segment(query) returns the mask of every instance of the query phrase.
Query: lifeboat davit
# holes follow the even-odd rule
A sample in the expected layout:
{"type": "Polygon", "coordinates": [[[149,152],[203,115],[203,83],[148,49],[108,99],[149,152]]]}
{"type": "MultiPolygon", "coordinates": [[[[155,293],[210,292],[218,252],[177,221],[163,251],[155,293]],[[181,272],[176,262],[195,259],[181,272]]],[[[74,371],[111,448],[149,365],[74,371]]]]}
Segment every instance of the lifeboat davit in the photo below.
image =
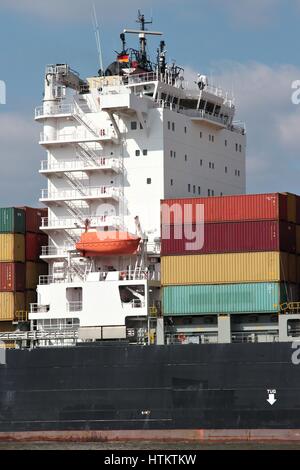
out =
{"type": "Polygon", "coordinates": [[[82,234],[80,240],[76,245],[76,249],[82,252],[84,256],[114,255],[130,255],[136,253],[141,239],[138,237],[127,232],[111,231],[95,231],[93,232],[89,231],[82,234]]]}

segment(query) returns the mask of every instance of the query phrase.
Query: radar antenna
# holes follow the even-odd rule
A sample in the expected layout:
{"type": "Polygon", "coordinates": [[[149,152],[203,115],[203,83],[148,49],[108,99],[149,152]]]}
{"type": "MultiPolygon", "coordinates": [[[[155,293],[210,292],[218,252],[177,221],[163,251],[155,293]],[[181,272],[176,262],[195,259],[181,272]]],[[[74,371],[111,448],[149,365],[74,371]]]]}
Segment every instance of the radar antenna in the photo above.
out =
{"type": "Polygon", "coordinates": [[[146,49],[147,41],[147,35],[151,35],[160,36],[163,34],[161,32],[151,31],[146,30],[145,26],[148,24],[152,24],[152,19],[151,21],[147,21],[139,9],[138,14],[138,19],[135,21],[141,25],[141,26],[139,30],[129,29],[124,29],[124,33],[131,34],[137,34],[139,35],[140,45],[140,62],[141,66],[147,67],[148,61],[146,49]]]}

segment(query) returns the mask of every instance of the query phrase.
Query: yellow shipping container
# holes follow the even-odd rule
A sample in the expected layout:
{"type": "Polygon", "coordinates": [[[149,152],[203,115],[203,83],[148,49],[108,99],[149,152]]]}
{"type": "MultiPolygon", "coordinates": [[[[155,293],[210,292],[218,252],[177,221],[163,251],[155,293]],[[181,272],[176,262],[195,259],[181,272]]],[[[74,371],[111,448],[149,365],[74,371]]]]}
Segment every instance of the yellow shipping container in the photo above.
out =
{"type": "Polygon", "coordinates": [[[47,274],[47,265],[48,264],[44,263],[26,262],[26,289],[31,290],[35,290],[38,284],[39,280],[39,276],[47,274]]]}
{"type": "Polygon", "coordinates": [[[0,262],[25,262],[25,238],[23,234],[7,234],[3,233],[5,234],[0,234],[0,262]]]}
{"type": "Polygon", "coordinates": [[[8,292],[0,292],[0,321],[14,321],[16,311],[25,310],[25,294],[20,292],[16,293],[8,292]]]}
{"type": "Polygon", "coordinates": [[[297,260],[295,255],[285,253],[271,252],[255,252],[253,253],[215,254],[207,255],[173,256],[163,257],[161,266],[162,274],[162,285],[178,285],[211,284],[247,283],[260,282],[278,282],[282,281],[297,282],[297,260]]]}

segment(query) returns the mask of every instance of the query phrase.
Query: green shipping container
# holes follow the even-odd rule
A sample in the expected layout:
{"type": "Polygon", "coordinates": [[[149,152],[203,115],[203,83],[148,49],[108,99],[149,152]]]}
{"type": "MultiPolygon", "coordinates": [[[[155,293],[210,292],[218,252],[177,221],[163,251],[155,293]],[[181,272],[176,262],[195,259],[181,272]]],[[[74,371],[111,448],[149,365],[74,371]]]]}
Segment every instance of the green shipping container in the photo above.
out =
{"type": "Polygon", "coordinates": [[[252,284],[205,285],[178,286],[163,287],[163,311],[165,316],[197,315],[218,314],[227,313],[231,314],[248,313],[275,313],[279,311],[281,303],[288,301],[298,300],[298,286],[293,284],[286,285],[277,283],[256,283],[252,284]]]}
{"type": "Polygon", "coordinates": [[[25,234],[25,212],[23,209],[15,208],[0,208],[0,233],[16,233],[25,234]]]}

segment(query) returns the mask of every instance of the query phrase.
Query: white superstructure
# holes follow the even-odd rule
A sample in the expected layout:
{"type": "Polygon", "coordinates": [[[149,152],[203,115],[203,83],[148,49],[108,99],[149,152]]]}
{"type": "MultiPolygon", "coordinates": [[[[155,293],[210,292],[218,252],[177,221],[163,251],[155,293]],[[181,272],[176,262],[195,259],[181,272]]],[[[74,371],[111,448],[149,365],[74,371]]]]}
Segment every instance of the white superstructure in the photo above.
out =
{"type": "Polygon", "coordinates": [[[42,229],[49,235],[49,245],[43,248],[42,259],[49,262],[49,276],[41,277],[38,289],[38,305],[32,305],[30,317],[37,329],[56,328],[77,328],[80,324],[82,337],[124,337],[130,323],[149,316],[149,310],[155,315],[159,312],[160,236],[160,200],[166,198],[213,196],[245,193],[245,159],[246,139],[244,127],[234,122],[235,112],[234,100],[220,89],[211,85],[205,76],[197,76],[191,87],[184,79],[184,71],[175,65],[167,66],[165,59],[164,42],[161,42],[156,66],[150,63],[145,51],[146,34],[157,34],[145,30],[144,18],[140,17],[142,31],[124,30],[128,33],[140,33],[140,51],[126,49],[125,34],[121,35],[123,51],[103,75],[83,80],[67,65],[51,65],[46,68],[44,103],[36,111],[36,120],[44,126],[39,141],[48,154],[39,171],[46,177],[47,183],[41,193],[40,201],[48,207],[48,217],[43,220],[42,229]],[[138,235],[142,239],[138,253],[133,255],[84,256],[75,247],[83,232],[96,230],[109,233],[120,231],[138,235]]]}

